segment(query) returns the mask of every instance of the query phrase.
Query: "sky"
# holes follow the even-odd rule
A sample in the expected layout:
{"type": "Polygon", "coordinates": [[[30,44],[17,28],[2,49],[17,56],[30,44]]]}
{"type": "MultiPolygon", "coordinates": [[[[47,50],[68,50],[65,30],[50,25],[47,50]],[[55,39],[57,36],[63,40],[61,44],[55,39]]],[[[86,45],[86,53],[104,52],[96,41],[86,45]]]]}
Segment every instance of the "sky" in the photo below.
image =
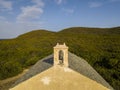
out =
{"type": "Polygon", "coordinates": [[[0,39],[14,38],[24,33],[29,32],[33,30],[44,29],[52,31],[59,31],[65,28],[74,27],[98,27],[102,28],[107,27],[107,28],[111,27],[115,27],[120,26],[120,0],[0,0],[0,39]]]}

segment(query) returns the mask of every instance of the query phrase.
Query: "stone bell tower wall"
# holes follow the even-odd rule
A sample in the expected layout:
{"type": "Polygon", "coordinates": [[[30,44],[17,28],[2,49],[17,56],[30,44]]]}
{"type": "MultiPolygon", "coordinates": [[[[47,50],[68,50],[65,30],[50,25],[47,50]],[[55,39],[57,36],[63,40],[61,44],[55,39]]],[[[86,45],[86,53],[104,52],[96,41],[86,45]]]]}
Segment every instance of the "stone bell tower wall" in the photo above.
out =
{"type": "Polygon", "coordinates": [[[68,63],[68,48],[65,44],[65,43],[62,45],[61,46],[58,42],[57,44],[54,48],[54,66],[59,65],[59,60],[60,62],[59,57],[59,51],[62,51],[63,53],[63,66],[69,67],[67,66],[69,66],[68,63]]]}

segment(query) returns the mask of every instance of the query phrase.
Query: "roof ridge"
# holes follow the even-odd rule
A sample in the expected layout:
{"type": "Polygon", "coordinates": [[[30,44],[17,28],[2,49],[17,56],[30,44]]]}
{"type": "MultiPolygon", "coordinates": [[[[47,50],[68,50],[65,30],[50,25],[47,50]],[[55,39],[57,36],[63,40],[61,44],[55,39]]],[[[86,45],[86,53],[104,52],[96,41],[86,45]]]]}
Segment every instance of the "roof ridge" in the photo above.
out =
{"type": "MultiPolygon", "coordinates": [[[[109,84],[108,82],[104,80],[102,76],[98,73],[97,72],[89,63],[88,65],[88,62],[80,57],[79,57],[76,55],[70,52],[69,51],[68,56],[69,68],[70,68],[75,71],[91,79],[96,81],[97,82],[110,89],[110,90],[114,90],[109,84]]],[[[14,83],[12,87],[13,87],[26,80],[44,71],[53,66],[53,54],[50,55],[40,60],[34,65],[31,67],[29,71],[14,83]]]]}

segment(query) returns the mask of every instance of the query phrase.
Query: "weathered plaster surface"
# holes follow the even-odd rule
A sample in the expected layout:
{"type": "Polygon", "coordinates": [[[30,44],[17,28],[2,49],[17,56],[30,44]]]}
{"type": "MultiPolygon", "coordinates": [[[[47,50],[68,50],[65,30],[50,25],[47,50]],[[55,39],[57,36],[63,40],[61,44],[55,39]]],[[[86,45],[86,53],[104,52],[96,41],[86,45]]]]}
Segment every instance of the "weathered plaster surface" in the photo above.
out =
{"type": "Polygon", "coordinates": [[[56,66],[54,68],[54,66],[49,69],[29,79],[21,83],[15,87],[9,90],[109,90],[109,89],[103,86],[95,81],[92,80],[76,72],[71,69],[66,67],[56,66]]]}

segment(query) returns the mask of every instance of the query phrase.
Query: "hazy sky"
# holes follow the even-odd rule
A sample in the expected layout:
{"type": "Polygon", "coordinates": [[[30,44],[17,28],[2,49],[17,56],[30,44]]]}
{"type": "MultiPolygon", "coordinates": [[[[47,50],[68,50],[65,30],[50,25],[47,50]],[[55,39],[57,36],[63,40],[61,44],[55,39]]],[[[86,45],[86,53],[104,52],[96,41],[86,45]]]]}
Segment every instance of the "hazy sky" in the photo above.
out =
{"type": "Polygon", "coordinates": [[[39,29],[45,29],[54,31],[58,31],[65,28],[70,27],[76,26],[89,27],[113,27],[120,26],[120,0],[0,0],[0,38],[13,38],[21,34],[32,30],[39,29]]]}

